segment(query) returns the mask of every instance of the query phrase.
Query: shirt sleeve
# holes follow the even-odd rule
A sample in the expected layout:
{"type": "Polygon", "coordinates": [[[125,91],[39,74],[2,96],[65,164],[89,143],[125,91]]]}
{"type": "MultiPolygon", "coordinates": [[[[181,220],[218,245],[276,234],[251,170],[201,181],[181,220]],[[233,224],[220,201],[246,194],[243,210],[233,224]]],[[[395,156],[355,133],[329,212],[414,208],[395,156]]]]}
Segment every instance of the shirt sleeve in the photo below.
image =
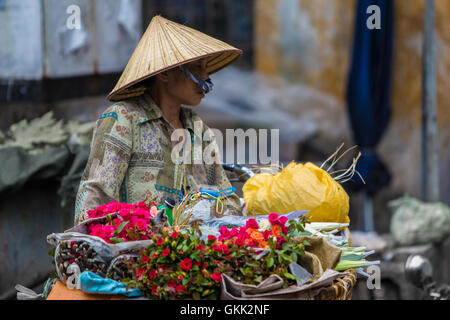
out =
{"type": "Polygon", "coordinates": [[[100,117],[97,121],[94,131],[89,158],[82,177],[80,183],[76,198],[75,207],[75,218],[74,220],[75,226],[88,218],[88,210],[94,209],[98,206],[110,202],[114,200],[119,201],[119,194],[128,166],[131,155],[133,137],[131,116],[127,112],[125,105],[120,102],[108,108],[100,117]]]}

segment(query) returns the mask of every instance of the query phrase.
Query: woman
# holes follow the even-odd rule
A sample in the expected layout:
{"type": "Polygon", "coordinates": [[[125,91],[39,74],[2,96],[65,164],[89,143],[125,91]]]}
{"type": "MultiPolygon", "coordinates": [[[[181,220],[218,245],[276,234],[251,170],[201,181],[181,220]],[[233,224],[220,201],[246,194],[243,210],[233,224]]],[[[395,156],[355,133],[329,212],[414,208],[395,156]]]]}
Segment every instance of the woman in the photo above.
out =
{"type": "MultiPolygon", "coordinates": [[[[185,149],[189,150],[187,143],[201,142],[204,147],[212,142],[203,142],[203,134],[209,129],[196,114],[182,105],[197,106],[213,86],[208,75],[232,63],[241,55],[242,51],[193,29],[156,16],[152,20],[147,30],[140,41],[116,86],[108,97],[110,101],[116,101],[98,119],[93,137],[89,159],[80,183],[75,206],[75,225],[88,218],[87,211],[100,205],[113,201],[132,203],[154,198],[161,203],[169,196],[178,201],[186,190],[197,190],[203,185],[216,185],[220,191],[232,188],[220,164],[191,164],[195,161],[174,161],[172,154],[173,148],[181,142],[185,149]],[[172,141],[172,135],[176,129],[187,129],[192,140],[184,139],[172,141]]],[[[224,214],[240,215],[240,200],[233,192],[222,199],[224,214]]]]}

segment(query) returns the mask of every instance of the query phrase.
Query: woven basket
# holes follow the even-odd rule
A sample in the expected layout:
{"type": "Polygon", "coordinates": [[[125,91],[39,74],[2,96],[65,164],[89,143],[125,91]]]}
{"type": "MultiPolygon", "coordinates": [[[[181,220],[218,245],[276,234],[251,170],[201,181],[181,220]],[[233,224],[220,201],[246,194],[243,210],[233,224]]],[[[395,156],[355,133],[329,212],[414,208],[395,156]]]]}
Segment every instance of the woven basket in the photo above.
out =
{"type": "Polygon", "coordinates": [[[357,277],[356,272],[352,269],[346,271],[350,274],[345,276],[334,281],[332,285],[322,288],[314,298],[314,300],[351,300],[352,296],[352,291],[357,281],[357,277]]]}

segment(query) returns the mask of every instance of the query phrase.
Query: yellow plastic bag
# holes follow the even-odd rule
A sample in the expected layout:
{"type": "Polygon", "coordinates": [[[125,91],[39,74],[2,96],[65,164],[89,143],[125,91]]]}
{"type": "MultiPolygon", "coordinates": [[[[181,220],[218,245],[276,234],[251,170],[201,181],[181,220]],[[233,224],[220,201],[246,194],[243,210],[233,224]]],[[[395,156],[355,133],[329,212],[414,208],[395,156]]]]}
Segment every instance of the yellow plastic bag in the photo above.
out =
{"type": "Polygon", "coordinates": [[[280,172],[274,175],[267,173],[257,174],[248,180],[243,187],[244,199],[246,206],[246,215],[264,215],[274,212],[283,214],[298,210],[310,210],[307,216],[311,222],[330,222],[349,223],[349,197],[341,185],[332,178],[329,173],[322,169],[311,163],[301,164],[296,164],[292,162],[280,172]]]}

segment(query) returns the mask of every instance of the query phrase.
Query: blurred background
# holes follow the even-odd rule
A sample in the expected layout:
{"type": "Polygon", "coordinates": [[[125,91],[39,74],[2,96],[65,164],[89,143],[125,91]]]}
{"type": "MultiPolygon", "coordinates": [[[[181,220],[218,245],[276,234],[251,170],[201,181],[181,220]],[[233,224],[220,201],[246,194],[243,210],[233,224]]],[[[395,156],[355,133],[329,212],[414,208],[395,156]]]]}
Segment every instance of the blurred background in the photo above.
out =
{"type": "MultiPolygon", "coordinates": [[[[381,261],[381,289],[369,290],[363,280],[354,291],[353,299],[418,299],[421,293],[405,280],[403,267],[406,259],[412,252],[426,255],[432,262],[437,282],[449,283],[450,257],[450,211],[450,100],[445,98],[450,84],[450,1],[436,0],[431,15],[426,15],[426,0],[392,1],[346,0],[0,0],[0,164],[0,300],[15,297],[14,285],[18,283],[38,289],[52,270],[45,236],[50,233],[63,231],[72,226],[75,194],[87,159],[93,126],[100,115],[110,104],[106,99],[153,16],[158,14],[211,35],[243,50],[244,54],[235,64],[213,75],[214,89],[195,110],[211,128],[271,128],[280,130],[280,162],[286,165],[289,161],[323,163],[343,141],[346,149],[357,144],[362,155],[357,168],[366,182],[365,186],[358,177],[344,185],[350,197],[350,214],[353,245],[361,244],[377,250],[376,254],[381,261]],[[372,3],[380,6],[380,29],[370,30],[365,22],[372,15],[366,10],[372,3]],[[69,17],[80,18],[77,28],[68,28],[69,17]],[[415,229],[418,237],[402,239],[402,235],[410,233],[415,229]],[[395,214],[402,223],[393,224],[395,214]],[[418,221],[425,227],[417,230],[418,221]]],[[[355,152],[350,152],[337,164],[337,169],[347,168],[355,152]]]]}

